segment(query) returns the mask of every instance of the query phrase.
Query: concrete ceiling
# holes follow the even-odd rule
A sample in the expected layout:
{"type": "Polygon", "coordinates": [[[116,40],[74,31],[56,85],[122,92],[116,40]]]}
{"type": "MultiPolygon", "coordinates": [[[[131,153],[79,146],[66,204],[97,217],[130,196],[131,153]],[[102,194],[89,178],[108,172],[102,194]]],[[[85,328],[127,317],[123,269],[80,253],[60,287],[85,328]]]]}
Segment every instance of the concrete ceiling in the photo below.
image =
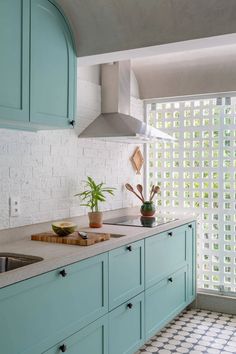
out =
{"type": "Polygon", "coordinates": [[[63,10],[68,18],[74,33],[77,49],[78,56],[83,57],[105,53],[109,53],[170,43],[215,36],[232,33],[236,32],[236,22],[235,18],[236,10],[236,0],[119,0],[56,0],[63,10]]]}
{"type": "Polygon", "coordinates": [[[171,97],[191,95],[196,95],[210,93],[218,93],[236,91],[236,44],[232,45],[224,44],[205,48],[198,48],[161,54],[145,58],[132,60],[132,68],[139,84],[140,96],[145,99],[171,97]]]}
{"type": "Polygon", "coordinates": [[[172,63],[184,66],[188,62],[196,63],[200,60],[204,60],[206,63],[208,62],[212,63],[213,59],[220,56],[224,58],[228,56],[235,56],[236,52],[236,43],[235,45],[217,46],[209,48],[197,48],[188,50],[180,51],[173,53],[166,53],[154,56],[147,57],[143,58],[140,58],[132,60],[132,68],[138,73],[143,74],[145,70],[152,70],[163,65],[171,65],[172,63]]]}

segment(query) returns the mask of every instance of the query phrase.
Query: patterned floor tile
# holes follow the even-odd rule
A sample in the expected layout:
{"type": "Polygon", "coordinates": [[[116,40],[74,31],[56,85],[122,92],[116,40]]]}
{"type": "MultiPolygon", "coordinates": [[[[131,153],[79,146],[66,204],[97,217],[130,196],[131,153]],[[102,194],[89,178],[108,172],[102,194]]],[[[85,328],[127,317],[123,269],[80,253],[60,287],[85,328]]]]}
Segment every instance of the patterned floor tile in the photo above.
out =
{"type": "Polygon", "coordinates": [[[211,312],[200,310],[189,310],[182,313],[162,330],[149,340],[136,354],[174,354],[182,353],[191,354],[236,354],[236,316],[228,315],[215,312],[211,312]]]}

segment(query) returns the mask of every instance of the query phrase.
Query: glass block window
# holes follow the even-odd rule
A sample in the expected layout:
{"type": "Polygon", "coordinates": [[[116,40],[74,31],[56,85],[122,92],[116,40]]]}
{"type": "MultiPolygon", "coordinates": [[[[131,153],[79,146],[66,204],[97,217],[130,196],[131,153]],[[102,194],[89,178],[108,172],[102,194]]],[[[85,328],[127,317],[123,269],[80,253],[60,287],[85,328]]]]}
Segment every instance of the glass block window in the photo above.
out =
{"type": "Polygon", "coordinates": [[[183,211],[196,213],[198,217],[198,288],[220,291],[231,292],[236,292],[236,97],[232,97],[229,105],[216,105],[219,101],[213,98],[175,102],[158,102],[146,104],[146,116],[148,123],[175,137],[177,141],[173,143],[165,142],[151,144],[146,150],[149,157],[148,176],[148,185],[157,184],[161,185],[161,194],[156,202],[159,209],[174,212],[183,211]]]}

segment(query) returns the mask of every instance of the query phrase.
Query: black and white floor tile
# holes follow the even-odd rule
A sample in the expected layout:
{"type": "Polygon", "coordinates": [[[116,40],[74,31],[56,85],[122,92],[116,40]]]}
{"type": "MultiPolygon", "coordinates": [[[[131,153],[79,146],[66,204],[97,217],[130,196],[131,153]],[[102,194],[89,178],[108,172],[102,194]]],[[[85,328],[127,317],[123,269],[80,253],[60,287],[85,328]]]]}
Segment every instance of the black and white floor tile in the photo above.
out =
{"type": "Polygon", "coordinates": [[[170,354],[174,353],[199,354],[236,354],[236,316],[200,310],[190,310],[184,312],[170,323],[160,332],[149,340],[136,354],[170,354]]]}

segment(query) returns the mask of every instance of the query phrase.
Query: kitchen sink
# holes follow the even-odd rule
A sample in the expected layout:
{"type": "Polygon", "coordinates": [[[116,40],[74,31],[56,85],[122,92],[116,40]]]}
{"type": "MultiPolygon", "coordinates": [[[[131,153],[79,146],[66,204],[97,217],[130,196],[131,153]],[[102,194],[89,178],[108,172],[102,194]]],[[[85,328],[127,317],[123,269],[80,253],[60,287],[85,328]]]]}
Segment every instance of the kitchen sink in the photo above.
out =
{"type": "Polygon", "coordinates": [[[18,254],[12,253],[0,253],[0,273],[2,273],[19,268],[25,266],[38,262],[43,260],[43,258],[35,256],[18,254]]]}
{"type": "Polygon", "coordinates": [[[110,237],[113,238],[118,238],[126,236],[127,235],[121,234],[110,234],[110,237]]]}

